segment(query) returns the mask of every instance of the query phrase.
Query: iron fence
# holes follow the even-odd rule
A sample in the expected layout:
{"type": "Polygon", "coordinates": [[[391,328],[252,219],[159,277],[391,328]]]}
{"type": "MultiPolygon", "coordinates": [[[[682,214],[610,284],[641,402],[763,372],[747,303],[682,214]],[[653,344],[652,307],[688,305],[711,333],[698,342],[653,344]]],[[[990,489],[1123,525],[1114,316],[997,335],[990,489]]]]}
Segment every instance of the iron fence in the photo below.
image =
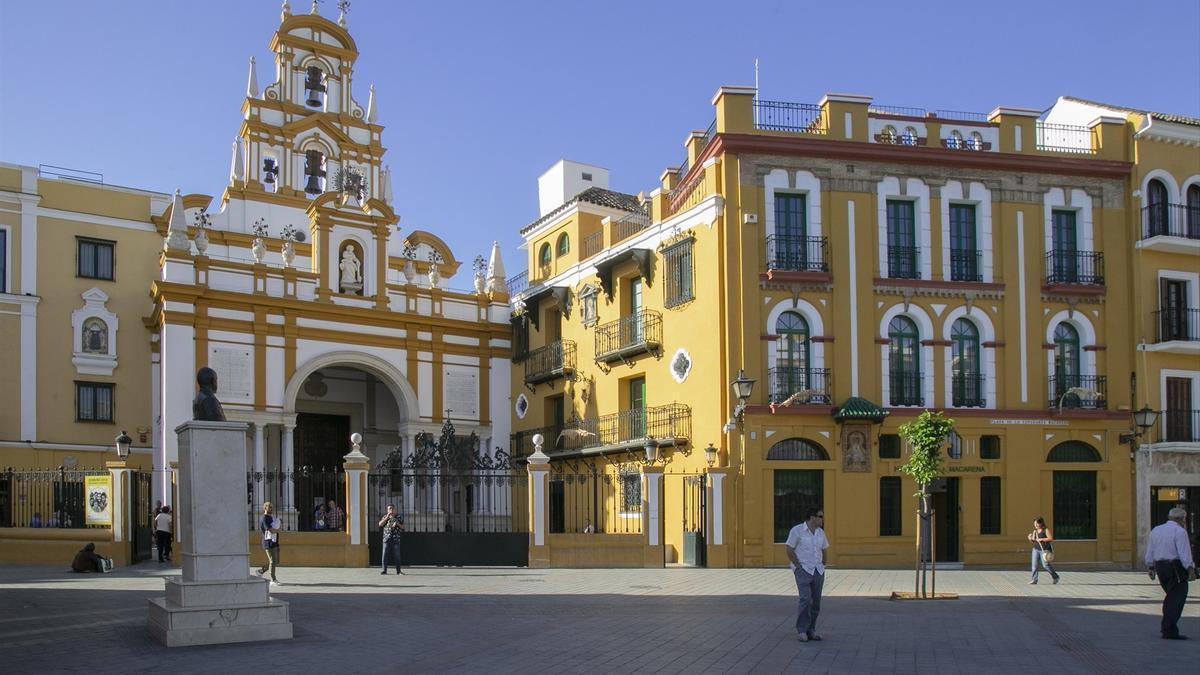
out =
{"type": "Polygon", "coordinates": [[[985,113],[951,110],[939,109],[933,112],[933,116],[943,119],[982,122],[988,122],[988,115],[985,113]]]}
{"type": "Polygon", "coordinates": [[[766,256],[768,269],[792,271],[829,272],[827,255],[828,241],[826,237],[815,237],[784,235],[768,235],[766,239],[766,256]]]}
{"type": "Polygon", "coordinates": [[[370,530],[376,531],[388,505],[392,505],[404,520],[404,533],[528,533],[528,472],[522,467],[455,471],[443,469],[416,469],[406,468],[368,474],[368,525],[370,530]]]}
{"type": "Polygon", "coordinates": [[[569,375],[575,372],[576,366],[576,343],[572,340],[558,340],[548,345],[529,351],[524,363],[524,381],[528,384],[541,383],[569,375]]]}
{"type": "Polygon", "coordinates": [[[1176,442],[1195,443],[1200,442],[1200,410],[1172,409],[1168,408],[1163,414],[1165,419],[1160,427],[1159,442],[1176,442]]]}
{"type": "Polygon", "coordinates": [[[1054,284],[1104,285],[1104,254],[1100,252],[1090,252],[1055,249],[1045,255],[1046,269],[1046,284],[1054,284]]]}
{"type": "Polygon", "coordinates": [[[701,154],[715,136],[716,130],[716,120],[715,118],[706,130],[697,150],[697,155],[701,154]]]}
{"type": "Polygon", "coordinates": [[[302,467],[291,472],[273,471],[247,472],[247,521],[249,530],[259,531],[263,502],[271,502],[275,516],[279,518],[283,531],[326,532],[344,532],[346,519],[345,472],[339,468],[320,468],[302,467]],[[327,503],[334,500],[334,509],[330,511],[327,503]]]}
{"type": "Polygon", "coordinates": [[[599,254],[604,248],[604,243],[603,230],[590,234],[583,238],[581,246],[581,261],[599,254]]]}
{"type": "Polygon", "coordinates": [[[595,335],[595,356],[598,361],[613,358],[620,358],[627,354],[653,350],[662,343],[662,316],[658,311],[645,309],[597,327],[595,335]]]}
{"type": "Polygon", "coordinates": [[[1038,150],[1064,153],[1085,154],[1095,154],[1097,150],[1093,131],[1084,126],[1055,124],[1051,124],[1038,121],[1036,125],[1036,146],[1038,150]]]}
{"type": "Polygon", "coordinates": [[[1158,236],[1172,236],[1193,239],[1200,239],[1200,206],[1196,205],[1159,203],[1146,205],[1142,209],[1142,239],[1158,236]]]}
{"type": "Polygon", "coordinates": [[[640,534],[642,530],[642,508],[641,473],[632,465],[625,467],[614,466],[609,469],[589,465],[578,467],[561,467],[549,475],[549,515],[548,529],[549,533],[596,534],[640,534]]]}
{"type": "Polygon", "coordinates": [[[898,106],[868,105],[868,114],[876,114],[923,118],[927,116],[927,111],[923,108],[898,106]]]}
{"type": "Polygon", "coordinates": [[[1095,409],[1106,409],[1106,377],[1093,375],[1057,374],[1048,377],[1049,407],[1053,409],[1070,408],[1095,409]]]}
{"type": "MultiPolygon", "coordinates": [[[[10,467],[0,473],[0,527],[67,528],[108,528],[104,525],[87,525],[85,512],[89,506],[85,488],[85,478],[91,476],[108,476],[110,472],[100,469],[68,469],[61,467],[54,469],[14,469],[10,467]]],[[[123,505],[110,503],[90,505],[94,508],[106,506],[113,515],[118,514],[123,505]]]]}
{"type": "Polygon", "coordinates": [[[612,246],[646,229],[650,226],[651,222],[650,216],[646,213],[641,211],[634,211],[614,221],[610,221],[611,241],[612,246]]]}
{"type": "Polygon", "coordinates": [[[827,125],[819,105],[776,101],[756,100],[754,102],[754,124],[756,129],[774,131],[814,134],[823,134],[827,132],[827,125]]]}
{"type": "Polygon", "coordinates": [[[967,249],[951,249],[950,254],[950,266],[951,280],[975,282],[982,281],[982,271],[981,259],[982,255],[980,251],[967,249]]]}
{"type": "Polygon", "coordinates": [[[528,272],[527,270],[510,277],[506,281],[506,285],[510,296],[514,296],[528,288],[528,272]]]}
{"type": "Polygon", "coordinates": [[[770,403],[787,405],[806,404],[829,404],[831,400],[829,391],[830,369],[824,368],[811,368],[799,366],[781,366],[768,369],[768,378],[770,403]]]}
{"type": "Polygon", "coordinates": [[[1184,307],[1169,307],[1154,312],[1157,331],[1157,337],[1156,342],[1175,341],[1200,341],[1200,309],[1196,309],[1184,307]]]}
{"type": "Polygon", "coordinates": [[[651,436],[657,439],[691,439],[691,408],[685,404],[673,403],[667,405],[628,410],[603,416],[589,420],[577,420],[567,425],[560,433],[559,448],[569,450],[639,441],[651,436]]]}

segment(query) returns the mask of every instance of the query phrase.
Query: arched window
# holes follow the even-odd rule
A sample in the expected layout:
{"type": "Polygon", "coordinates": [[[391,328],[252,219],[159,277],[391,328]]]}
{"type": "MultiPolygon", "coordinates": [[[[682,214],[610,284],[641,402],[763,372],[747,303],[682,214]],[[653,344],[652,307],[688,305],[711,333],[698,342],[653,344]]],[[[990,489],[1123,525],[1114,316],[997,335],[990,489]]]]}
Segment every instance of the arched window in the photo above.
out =
{"type": "Polygon", "coordinates": [[[978,328],[970,320],[960,318],[953,323],[951,331],[952,351],[952,402],[955,407],[982,407],[984,403],[982,389],[982,380],[980,364],[980,345],[978,328]]]}
{"type": "Polygon", "coordinates": [[[924,405],[921,389],[919,332],[915,323],[906,316],[897,316],[890,321],[888,330],[890,362],[890,400],[892,405],[924,405]]]}
{"type": "Polygon", "coordinates": [[[902,145],[911,146],[917,145],[918,139],[918,133],[915,127],[909,126],[905,128],[905,129],[901,137],[900,142],[902,145]]]}
{"type": "Polygon", "coordinates": [[[886,144],[893,144],[897,143],[898,135],[895,127],[891,125],[887,125],[882,130],[880,134],[880,142],[886,144]]]}
{"type": "Polygon", "coordinates": [[[81,344],[83,353],[108,355],[108,328],[106,323],[98,318],[92,318],[85,321],[82,329],[81,344]]]}
{"type": "Polygon", "coordinates": [[[984,141],[982,135],[978,132],[971,132],[970,136],[969,145],[970,149],[977,151],[982,151],[984,147],[984,141]]]}
{"type": "Polygon", "coordinates": [[[569,251],[570,246],[569,241],[569,237],[567,233],[563,233],[558,237],[556,247],[558,256],[560,257],[566,255],[569,251]]]}
{"type": "Polygon", "coordinates": [[[950,136],[947,140],[946,147],[953,149],[960,149],[965,147],[963,137],[960,131],[955,130],[951,132],[950,136]]]}
{"type": "Polygon", "coordinates": [[[1049,453],[1046,462],[1102,462],[1101,454],[1091,445],[1082,441],[1065,441],[1054,446],[1049,453]]]}
{"type": "Polygon", "coordinates": [[[552,260],[551,247],[549,243],[544,243],[539,250],[538,262],[539,266],[546,267],[550,265],[552,260]]]}
{"type": "Polygon", "coordinates": [[[766,460],[817,461],[825,461],[829,459],[827,452],[816,442],[801,438],[789,438],[776,443],[768,450],[766,460]]]}
{"type": "Polygon", "coordinates": [[[810,388],[810,365],[811,347],[809,326],[804,317],[795,312],[788,311],[781,314],[776,323],[775,330],[778,337],[776,344],[776,362],[772,374],[772,402],[778,402],[786,399],[796,393],[810,388]]]}
{"type": "Polygon", "coordinates": [[[1169,234],[1169,200],[1167,188],[1161,180],[1151,179],[1147,186],[1147,224],[1149,236],[1164,235],[1169,234]]]}
{"type": "Polygon", "coordinates": [[[1192,184],[1187,188],[1186,197],[1186,220],[1187,230],[1186,237],[1193,239],[1200,239],[1200,184],[1192,184]]]}
{"type": "Polygon", "coordinates": [[[1055,328],[1054,337],[1054,372],[1051,390],[1056,401],[1065,396],[1071,388],[1082,387],[1081,368],[1080,341],[1078,331],[1068,323],[1062,322],[1055,328]]]}

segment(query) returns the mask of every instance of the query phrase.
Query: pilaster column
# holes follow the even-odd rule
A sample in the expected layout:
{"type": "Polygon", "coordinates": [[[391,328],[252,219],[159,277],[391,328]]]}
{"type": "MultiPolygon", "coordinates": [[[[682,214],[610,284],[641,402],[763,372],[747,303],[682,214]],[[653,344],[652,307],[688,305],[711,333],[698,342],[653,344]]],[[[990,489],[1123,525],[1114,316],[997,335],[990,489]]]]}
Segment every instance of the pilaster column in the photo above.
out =
{"type": "Polygon", "coordinates": [[[726,544],[726,504],[732,500],[726,499],[727,489],[733,484],[729,478],[733,472],[729,467],[709,468],[706,483],[709,524],[706,523],[708,534],[706,557],[707,567],[732,567],[729,548],[726,544]]]}
{"type": "MultiPolygon", "coordinates": [[[[536,443],[534,453],[528,457],[529,488],[530,542],[528,561],[530,568],[548,568],[551,562],[548,541],[546,536],[549,507],[549,497],[548,482],[550,469],[548,456],[543,453],[541,443],[536,443]]],[[[539,434],[534,438],[541,440],[539,434]]]]}
{"type": "Polygon", "coordinates": [[[174,541],[180,543],[184,542],[184,535],[182,523],[178,513],[179,509],[178,496],[179,475],[178,460],[170,460],[168,469],[170,480],[169,493],[165,495],[163,501],[171,506],[171,513],[173,525],[173,533],[174,541]]]}
{"type": "Polygon", "coordinates": [[[366,566],[369,561],[369,553],[367,549],[368,536],[367,499],[367,478],[370,466],[369,460],[361,451],[361,435],[355,432],[351,437],[353,444],[353,450],[343,458],[346,484],[346,505],[347,531],[352,549],[351,556],[354,561],[366,566]]]}
{"type": "Polygon", "coordinates": [[[131,472],[125,461],[108,461],[106,467],[110,473],[112,488],[111,497],[112,535],[114,543],[127,541],[131,532],[130,526],[136,521],[130,512],[129,485],[129,476],[131,472]]]}
{"type": "Polygon", "coordinates": [[[648,568],[660,568],[665,566],[664,526],[662,510],[663,492],[663,478],[664,470],[663,466],[642,465],[643,491],[643,548],[644,552],[643,565],[648,568]]]}
{"type": "Polygon", "coordinates": [[[294,467],[294,446],[293,442],[295,426],[294,421],[284,423],[282,427],[281,446],[281,464],[280,497],[283,502],[277,510],[286,524],[288,529],[294,529],[296,515],[293,477],[294,467]]]}
{"type": "Polygon", "coordinates": [[[264,427],[263,423],[255,422],[254,427],[253,470],[253,506],[255,510],[261,510],[261,506],[264,500],[263,489],[263,476],[265,469],[264,427]]]}

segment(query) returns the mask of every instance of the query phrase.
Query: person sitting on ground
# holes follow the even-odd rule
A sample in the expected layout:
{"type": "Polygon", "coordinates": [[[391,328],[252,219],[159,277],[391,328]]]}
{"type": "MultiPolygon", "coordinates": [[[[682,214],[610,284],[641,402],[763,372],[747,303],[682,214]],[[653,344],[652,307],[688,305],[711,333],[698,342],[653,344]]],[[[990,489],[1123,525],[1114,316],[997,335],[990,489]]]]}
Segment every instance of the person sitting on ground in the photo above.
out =
{"type": "Polygon", "coordinates": [[[43,527],[42,517],[40,512],[35,512],[32,517],[30,522],[29,527],[34,528],[39,528],[43,527]]]}
{"type": "Polygon", "coordinates": [[[95,543],[89,543],[76,554],[71,565],[72,571],[77,572],[94,572],[101,573],[112,569],[112,560],[95,553],[95,543]]]}

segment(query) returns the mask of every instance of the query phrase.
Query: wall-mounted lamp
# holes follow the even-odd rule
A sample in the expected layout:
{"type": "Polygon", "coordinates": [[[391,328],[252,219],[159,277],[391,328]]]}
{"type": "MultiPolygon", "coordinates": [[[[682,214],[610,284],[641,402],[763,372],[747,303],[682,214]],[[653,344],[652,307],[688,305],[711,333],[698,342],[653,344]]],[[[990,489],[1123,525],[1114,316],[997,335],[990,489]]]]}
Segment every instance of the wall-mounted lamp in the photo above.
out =
{"type": "Polygon", "coordinates": [[[647,436],[644,443],[645,461],[648,464],[653,464],[659,459],[659,448],[658,443],[653,436],[647,436]]]}
{"type": "Polygon", "coordinates": [[[714,445],[710,442],[704,450],[706,462],[710,468],[715,464],[718,452],[714,445]]]}
{"type": "Polygon", "coordinates": [[[122,430],[120,434],[115,438],[115,443],[117,455],[120,460],[124,460],[127,459],[130,453],[130,447],[133,439],[127,434],[125,430],[122,430]]]}

